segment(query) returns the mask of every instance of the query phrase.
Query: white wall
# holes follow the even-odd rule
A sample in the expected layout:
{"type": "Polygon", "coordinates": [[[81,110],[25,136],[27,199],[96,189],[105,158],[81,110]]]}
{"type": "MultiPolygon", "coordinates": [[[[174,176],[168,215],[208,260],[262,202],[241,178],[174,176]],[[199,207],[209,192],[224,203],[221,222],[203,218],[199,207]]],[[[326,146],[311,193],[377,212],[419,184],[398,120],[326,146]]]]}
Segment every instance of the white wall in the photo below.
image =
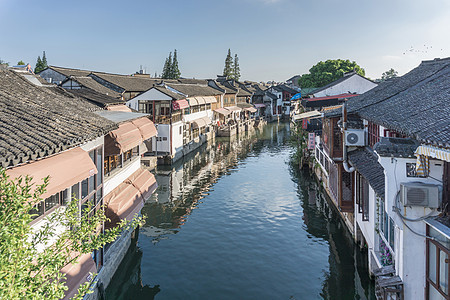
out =
{"type": "Polygon", "coordinates": [[[138,111],[139,109],[138,101],[141,100],[145,100],[150,101],[148,100],[153,100],[160,101],[158,100],[165,101],[170,101],[173,99],[172,98],[153,88],[127,101],[126,104],[129,107],[138,111]]]}
{"type": "Polygon", "coordinates": [[[120,184],[140,168],[140,158],[139,156],[135,158],[130,163],[126,165],[122,168],[118,168],[120,171],[116,173],[115,171],[112,175],[108,177],[104,177],[104,186],[103,184],[104,192],[104,196],[105,196],[113,190],[120,184]]]}
{"type": "MultiPolygon", "coordinates": [[[[426,178],[410,177],[406,177],[406,163],[416,163],[416,158],[400,158],[380,157],[379,161],[385,171],[386,180],[385,201],[385,210],[395,223],[395,243],[394,247],[395,257],[395,266],[399,276],[402,278],[405,289],[405,299],[422,299],[424,295],[426,267],[426,257],[425,238],[414,233],[406,227],[399,216],[394,212],[392,208],[395,204],[396,195],[400,188],[400,183],[411,182],[419,182],[430,184],[441,184],[433,178],[441,179],[443,174],[443,165],[442,161],[430,160],[430,177],[426,178]]],[[[409,207],[404,207],[400,203],[401,212],[405,217],[416,219],[427,215],[431,213],[437,214],[437,212],[427,208],[417,206],[409,207]]],[[[425,235],[426,226],[424,221],[414,222],[406,221],[406,224],[416,232],[420,234],[425,235]]]]}
{"type": "Polygon", "coordinates": [[[324,90],[314,94],[314,97],[322,97],[342,94],[345,93],[355,93],[360,94],[364,93],[373,88],[377,86],[377,84],[361,76],[355,74],[350,76],[345,80],[335,85],[324,90]]]}
{"type": "Polygon", "coordinates": [[[182,152],[183,148],[183,123],[184,122],[180,121],[179,122],[172,124],[172,144],[171,149],[172,147],[172,154],[175,155],[177,151],[178,152],[182,152]]]}

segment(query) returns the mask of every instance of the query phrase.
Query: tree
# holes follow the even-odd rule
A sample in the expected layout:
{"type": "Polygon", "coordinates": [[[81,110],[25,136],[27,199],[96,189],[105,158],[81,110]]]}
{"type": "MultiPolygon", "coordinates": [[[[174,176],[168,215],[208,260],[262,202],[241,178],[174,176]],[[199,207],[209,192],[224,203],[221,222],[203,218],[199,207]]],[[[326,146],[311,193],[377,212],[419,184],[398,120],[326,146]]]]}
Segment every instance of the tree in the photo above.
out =
{"type": "Polygon", "coordinates": [[[5,61],[0,58],[0,65],[3,64],[7,66],[9,65],[9,63],[5,61]]]}
{"type": "Polygon", "coordinates": [[[344,76],[344,73],[352,71],[356,71],[356,73],[362,76],[365,76],[365,71],[354,61],[338,59],[336,60],[328,60],[324,62],[321,61],[315,65],[309,70],[309,74],[305,74],[300,77],[299,82],[299,86],[302,88],[308,88],[321,87],[326,85],[344,76]]]}
{"type": "Polygon", "coordinates": [[[25,65],[25,63],[21,60],[16,64],[19,65],[25,65]]]}
{"type": "MultiPolygon", "coordinates": [[[[42,201],[41,197],[49,180],[47,176],[44,180],[44,184],[36,187],[35,191],[31,192],[31,177],[10,180],[4,169],[0,167],[0,203],[2,208],[0,212],[0,299],[61,299],[67,289],[65,282],[65,276],[60,270],[66,265],[76,263],[80,255],[90,253],[94,250],[99,249],[108,243],[114,241],[122,231],[134,228],[140,224],[143,219],[135,218],[131,223],[124,220],[116,227],[107,230],[103,233],[99,233],[99,225],[107,220],[102,209],[91,212],[92,202],[80,214],[79,201],[75,199],[71,200],[64,209],[58,209],[47,217],[40,228],[31,228],[30,223],[35,215],[31,214],[34,205],[42,201]],[[59,233],[56,228],[71,228],[59,233]]],[[[87,282],[79,288],[77,298],[81,298],[87,292],[91,282],[87,282]]]]}
{"type": "Polygon", "coordinates": [[[233,75],[233,59],[231,54],[231,50],[229,49],[228,48],[228,53],[226,58],[225,60],[225,64],[223,74],[227,78],[231,78],[233,75]]]}
{"type": "Polygon", "coordinates": [[[396,71],[392,68],[391,69],[383,73],[382,74],[381,81],[384,81],[388,79],[397,77],[398,76],[398,72],[396,71]]]}
{"type": "Polygon", "coordinates": [[[173,74],[172,67],[173,63],[172,62],[172,52],[170,52],[168,59],[167,57],[163,68],[163,69],[161,77],[164,79],[171,79],[173,74]]]}
{"type": "Polygon", "coordinates": [[[177,55],[177,51],[175,48],[172,65],[171,71],[172,69],[171,79],[179,79],[181,75],[181,73],[178,66],[177,55]]]}
{"type": "Polygon", "coordinates": [[[42,61],[43,69],[47,68],[48,67],[47,63],[46,54],[44,50],[43,52],[42,61]]]}
{"type": "Polygon", "coordinates": [[[239,80],[241,76],[240,74],[239,59],[237,55],[238,54],[235,54],[233,68],[233,74],[232,78],[236,80],[237,81],[239,80]]]}

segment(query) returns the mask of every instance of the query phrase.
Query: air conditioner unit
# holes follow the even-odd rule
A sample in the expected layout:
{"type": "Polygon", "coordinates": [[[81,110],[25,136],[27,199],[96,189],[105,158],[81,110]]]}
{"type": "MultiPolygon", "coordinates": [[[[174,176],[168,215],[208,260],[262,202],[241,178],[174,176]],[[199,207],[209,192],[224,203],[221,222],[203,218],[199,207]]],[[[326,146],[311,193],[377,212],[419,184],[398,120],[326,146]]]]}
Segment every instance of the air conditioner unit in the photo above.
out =
{"type": "Polygon", "coordinates": [[[439,208],[441,204],[441,199],[440,186],[438,185],[419,183],[421,182],[413,182],[409,183],[400,183],[400,198],[404,206],[419,206],[433,208],[439,208]]]}
{"type": "Polygon", "coordinates": [[[363,129],[350,129],[345,131],[345,139],[344,141],[346,146],[365,146],[365,133],[363,129]]]}

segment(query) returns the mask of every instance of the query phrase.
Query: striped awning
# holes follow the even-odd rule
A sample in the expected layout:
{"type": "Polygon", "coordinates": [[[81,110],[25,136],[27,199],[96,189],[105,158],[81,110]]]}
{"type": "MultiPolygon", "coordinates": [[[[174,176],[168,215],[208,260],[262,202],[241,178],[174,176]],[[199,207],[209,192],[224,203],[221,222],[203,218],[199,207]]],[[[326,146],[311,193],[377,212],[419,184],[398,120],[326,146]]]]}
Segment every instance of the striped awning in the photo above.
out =
{"type": "Polygon", "coordinates": [[[187,108],[189,107],[189,103],[184,99],[182,100],[180,100],[172,101],[172,104],[173,110],[178,110],[182,109],[187,108]]]}
{"type": "Polygon", "coordinates": [[[447,161],[445,162],[450,162],[450,150],[436,147],[428,145],[420,145],[416,150],[415,155],[417,156],[422,155],[440,160],[447,161]]]}
{"type": "Polygon", "coordinates": [[[218,102],[217,101],[217,99],[213,96],[205,96],[207,97],[203,97],[203,98],[207,104],[214,103],[218,102]]]}
{"type": "Polygon", "coordinates": [[[428,156],[423,155],[419,155],[417,156],[416,165],[416,172],[417,176],[423,177],[427,177],[429,174],[429,161],[428,156]]]}

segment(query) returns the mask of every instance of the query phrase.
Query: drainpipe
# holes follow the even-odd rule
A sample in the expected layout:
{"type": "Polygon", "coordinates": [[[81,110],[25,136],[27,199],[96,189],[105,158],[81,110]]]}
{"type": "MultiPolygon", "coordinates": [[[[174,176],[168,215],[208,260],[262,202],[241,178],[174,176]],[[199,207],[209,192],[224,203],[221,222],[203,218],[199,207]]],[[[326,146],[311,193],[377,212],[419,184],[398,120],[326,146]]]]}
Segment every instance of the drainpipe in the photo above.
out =
{"type": "MultiPolygon", "coordinates": [[[[351,173],[355,171],[355,169],[353,166],[351,167],[350,168],[348,163],[347,156],[347,147],[345,144],[345,140],[343,142],[343,166],[346,172],[347,172],[351,173]]],[[[343,119],[342,130],[344,138],[345,139],[345,132],[347,129],[347,113],[346,102],[344,102],[342,108],[342,117],[343,119]]]]}

